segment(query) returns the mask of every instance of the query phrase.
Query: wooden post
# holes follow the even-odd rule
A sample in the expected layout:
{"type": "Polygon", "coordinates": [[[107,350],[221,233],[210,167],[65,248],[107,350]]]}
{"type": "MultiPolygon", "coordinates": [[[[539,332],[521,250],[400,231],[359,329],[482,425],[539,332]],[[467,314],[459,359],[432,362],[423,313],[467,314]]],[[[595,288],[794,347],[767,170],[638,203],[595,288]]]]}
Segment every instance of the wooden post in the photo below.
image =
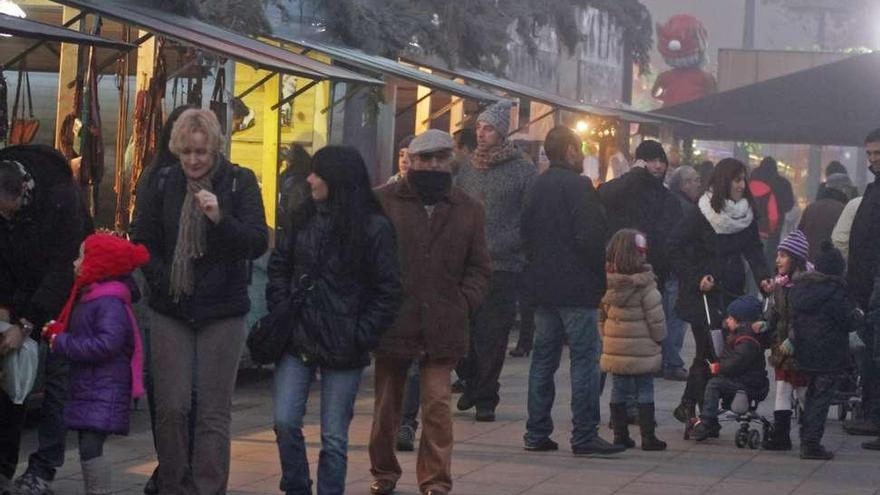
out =
{"type": "MultiPolygon", "coordinates": [[[[461,130],[464,126],[464,99],[453,95],[452,98],[452,103],[450,109],[450,127],[449,131],[452,135],[457,131],[461,130]]],[[[461,77],[454,80],[459,83],[464,84],[465,82],[461,77]]]]}
{"type": "Polygon", "coordinates": [[[276,74],[264,84],[264,96],[262,100],[263,109],[262,114],[263,124],[262,154],[261,189],[267,222],[270,228],[274,228],[276,224],[277,197],[279,161],[280,121],[280,107],[273,110],[272,108],[281,98],[281,74],[276,74]]]}
{"type": "MultiPolygon", "coordinates": [[[[60,140],[63,122],[66,116],[74,111],[75,88],[68,88],[66,83],[76,79],[79,59],[79,46],[75,44],[61,43],[60,55],[56,115],[56,122],[54,146],[60,150],[61,144],[60,140]]],[[[63,23],[66,23],[79,14],[79,10],[64,6],[63,11],[63,23]]],[[[69,27],[73,30],[79,30],[83,22],[79,21],[69,27]]]]}
{"type": "MultiPolygon", "coordinates": [[[[432,89],[428,87],[419,85],[417,88],[417,101],[420,101],[416,106],[415,124],[414,133],[416,135],[420,134],[430,128],[430,122],[427,122],[431,113],[431,103],[432,99],[429,95],[432,91],[432,89]]],[[[431,69],[421,68],[423,72],[431,73],[431,69]]]]}
{"type": "MultiPolygon", "coordinates": [[[[157,54],[155,37],[152,37],[140,45],[137,51],[136,91],[148,89],[150,80],[153,76],[155,62],[157,54]]],[[[149,33],[146,31],[139,31],[138,38],[149,33]]]]}

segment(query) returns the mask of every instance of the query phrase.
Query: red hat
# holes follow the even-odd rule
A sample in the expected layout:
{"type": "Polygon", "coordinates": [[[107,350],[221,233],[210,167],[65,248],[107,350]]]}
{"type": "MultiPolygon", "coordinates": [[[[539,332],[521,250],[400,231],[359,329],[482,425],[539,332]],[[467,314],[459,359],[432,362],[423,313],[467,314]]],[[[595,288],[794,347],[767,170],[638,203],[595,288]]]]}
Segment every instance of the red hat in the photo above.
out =
{"type": "Polygon", "coordinates": [[[127,275],[148,262],[150,257],[148,251],[144,246],[134,244],[122,238],[109,234],[94,234],[87,237],[84,242],[83,260],[76,280],[82,286],[110,278],[127,275]]]}
{"type": "Polygon", "coordinates": [[[49,335],[56,335],[65,331],[72,308],[82,288],[99,281],[127,275],[148,262],[150,257],[149,253],[143,245],[136,245],[123,238],[110,234],[99,233],[88,236],[83,243],[83,260],[81,264],[69,297],[62,311],[57,320],[49,324],[45,333],[49,335]]]}

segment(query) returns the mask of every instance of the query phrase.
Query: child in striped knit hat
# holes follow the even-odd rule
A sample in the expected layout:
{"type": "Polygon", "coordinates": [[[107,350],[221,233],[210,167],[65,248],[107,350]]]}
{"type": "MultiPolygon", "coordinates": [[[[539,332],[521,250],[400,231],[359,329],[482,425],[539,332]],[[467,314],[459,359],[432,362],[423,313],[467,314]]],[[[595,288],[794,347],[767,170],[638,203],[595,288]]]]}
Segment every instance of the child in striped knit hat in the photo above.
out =
{"type": "Polygon", "coordinates": [[[773,427],[770,434],[763,439],[763,449],[768,450],[791,450],[792,446],[790,433],[793,404],[792,396],[795,391],[802,404],[804,400],[807,382],[806,376],[799,371],[797,363],[793,356],[794,352],[792,328],[794,316],[790,300],[790,293],[800,275],[812,271],[812,265],[808,262],[809,244],[803,231],[795,230],[783,239],[777,248],[776,265],[777,273],[773,281],[773,287],[765,317],[767,323],[764,328],[773,337],[769,362],[775,369],[776,390],[773,427]]]}

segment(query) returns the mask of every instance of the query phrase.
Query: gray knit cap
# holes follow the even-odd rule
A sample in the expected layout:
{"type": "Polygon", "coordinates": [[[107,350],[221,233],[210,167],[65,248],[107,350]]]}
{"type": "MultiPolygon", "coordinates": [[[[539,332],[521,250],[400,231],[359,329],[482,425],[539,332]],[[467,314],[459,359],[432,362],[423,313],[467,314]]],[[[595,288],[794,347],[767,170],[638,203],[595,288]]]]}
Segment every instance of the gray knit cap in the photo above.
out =
{"type": "Polygon", "coordinates": [[[513,104],[509,101],[499,101],[490,106],[478,116],[477,121],[482,121],[492,126],[504,138],[510,130],[510,117],[513,104]]]}

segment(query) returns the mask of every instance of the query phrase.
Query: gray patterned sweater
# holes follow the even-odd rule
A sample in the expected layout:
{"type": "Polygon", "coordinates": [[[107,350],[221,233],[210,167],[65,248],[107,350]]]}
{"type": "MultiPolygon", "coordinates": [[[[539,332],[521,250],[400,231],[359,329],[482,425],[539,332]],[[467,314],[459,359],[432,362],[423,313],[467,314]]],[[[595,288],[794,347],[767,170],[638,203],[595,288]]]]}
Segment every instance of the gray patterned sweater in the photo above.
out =
{"type": "Polygon", "coordinates": [[[455,179],[456,185],[483,205],[486,215],[486,236],[492,262],[492,271],[522,272],[526,262],[521,233],[521,220],[526,194],[533,180],[537,175],[537,167],[521,153],[519,157],[493,164],[487,169],[477,169],[469,163],[463,164],[455,179]]]}

